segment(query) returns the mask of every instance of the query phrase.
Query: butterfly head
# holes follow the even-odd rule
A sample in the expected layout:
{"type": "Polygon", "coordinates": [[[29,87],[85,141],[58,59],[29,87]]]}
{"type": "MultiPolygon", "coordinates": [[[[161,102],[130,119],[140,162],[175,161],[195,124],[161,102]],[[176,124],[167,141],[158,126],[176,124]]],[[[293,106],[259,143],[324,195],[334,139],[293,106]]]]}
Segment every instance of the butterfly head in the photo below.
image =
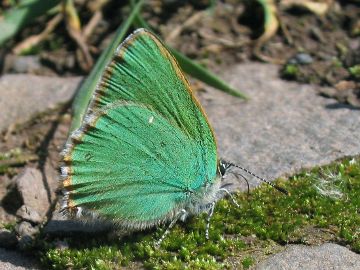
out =
{"type": "Polygon", "coordinates": [[[218,171],[222,179],[223,178],[224,178],[226,174],[227,171],[232,167],[231,163],[228,162],[224,160],[220,159],[218,165],[218,171]]]}
{"type": "MultiPolygon", "coordinates": [[[[220,175],[222,180],[225,179],[227,173],[231,173],[238,178],[238,176],[242,177],[247,183],[249,191],[249,187],[250,188],[246,177],[239,173],[234,172],[230,169],[235,168],[236,168],[240,169],[250,175],[268,184],[276,189],[286,195],[288,195],[288,193],[284,188],[280,187],[269,181],[263,178],[258,176],[252,172],[247,169],[233,163],[220,159],[218,165],[218,171],[220,175]]],[[[226,186],[232,184],[225,184],[226,186]]]]}

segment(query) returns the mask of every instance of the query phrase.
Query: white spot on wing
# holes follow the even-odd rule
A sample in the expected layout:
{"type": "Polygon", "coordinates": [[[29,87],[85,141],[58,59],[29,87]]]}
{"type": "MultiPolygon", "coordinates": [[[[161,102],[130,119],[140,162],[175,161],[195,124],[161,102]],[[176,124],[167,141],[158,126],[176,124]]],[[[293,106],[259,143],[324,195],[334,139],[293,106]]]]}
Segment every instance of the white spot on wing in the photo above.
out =
{"type": "Polygon", "coordinates": [[[151,116],[148,121],[150,123],[148,124],[152,124],[154,120],[154,116],[151,116]]]}

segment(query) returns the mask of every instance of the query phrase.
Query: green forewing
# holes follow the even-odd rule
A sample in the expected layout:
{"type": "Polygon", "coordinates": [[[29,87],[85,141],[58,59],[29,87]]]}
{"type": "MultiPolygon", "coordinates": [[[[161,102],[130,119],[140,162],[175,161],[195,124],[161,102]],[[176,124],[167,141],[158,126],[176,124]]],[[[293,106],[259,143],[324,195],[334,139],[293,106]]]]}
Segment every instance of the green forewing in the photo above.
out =
{"type": "Polygon", "coordinates": [[[93,113],[90,123],[83,125],[81,139],[72,145],[71,158],[71,198],[76,206],[84,206],[101,214],[123,221],[153,223],[170,215],[178,208],[185,204],[189,194],[199,191],[205,184],[214,181],[216,175],[217,161],[216,145],[214,135],[200,106],[192,94],[188,84],[175,61],[158,39],[147,31],[142,29],[137,31],[122,44],[104,74],[90,108],[93,113]]]}

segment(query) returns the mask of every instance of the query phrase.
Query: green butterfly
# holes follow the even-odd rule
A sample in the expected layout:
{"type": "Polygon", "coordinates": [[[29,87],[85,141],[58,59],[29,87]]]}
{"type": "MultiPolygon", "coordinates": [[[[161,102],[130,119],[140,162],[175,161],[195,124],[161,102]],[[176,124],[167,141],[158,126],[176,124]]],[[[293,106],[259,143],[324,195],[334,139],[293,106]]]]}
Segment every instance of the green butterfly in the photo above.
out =
{"type": "Polygon", "coordinates": [[[132,230],[140,230],[170,222],[170,229],[179,219],[185,220],[187,216],[208,212],[208,224],[205,232],[208,238],[209,221],[214,209],[215,203],[229,193],[222,180],[226,170],[236,165],[219,160],[217,152],[216,138],[203,109],[194,95],[177,62],[158,38],[146,29],[138,29],[121,44],[104,72],[89,106],[88,112],[81,127],[70,136],[63,152],[64,165],[62,169],[63,185],[65,192],[63,208],[79,216],[83,213],[90,213],[113,221],[120,226],[132,230]]]}

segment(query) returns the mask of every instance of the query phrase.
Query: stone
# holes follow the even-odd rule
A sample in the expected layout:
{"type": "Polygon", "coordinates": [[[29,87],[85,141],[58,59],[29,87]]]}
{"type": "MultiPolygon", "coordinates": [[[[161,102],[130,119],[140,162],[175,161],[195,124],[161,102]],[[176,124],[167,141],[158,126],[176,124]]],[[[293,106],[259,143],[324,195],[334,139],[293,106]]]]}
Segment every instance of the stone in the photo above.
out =
{"type": "Polygon", "coordinates": [[[292,58],[288,61],[291,64],[295,64],[304,65],[311,64],[313,61],[313,59],[309,54],[305,53],[298,53],[292,58]]]}
{"type": "MultiPolygon", "coordinates": [[[[354,109],[350,106],[338,103],[335,99],[327,98],[320,96],[313,85],[303,85],[293,82],[284,81],[279,78],[279,67],[270,64],[251,63],[233,66],[221,78],[235,88],[241,90],[250,97],[250,101],[244,101],[219,91],[210,88],[205,92],[199,93],[200,100],[214,129],[218,141],[219,157],[247,168],[257,174],[270,180],[291,175],[303,169],[324,165],[346,156],[355,156],[360,154],[360,142],[359,138],[360,130],[359,111],[354,109]]],[[[245,184],[236,182],[235,188],[247,189],[245,184]]],[[[252,187],[258,185],[259,181],[249,178],[252,187]]]]}
{"type": "Polygon", "coordinates": [[[39,232],[39,227],[37,226],[32,226],[32,224],[26,221],[24,221],[16,225],[15,230],[20,238],[18,244],[18,248],[21,250],[25,250],[32,245],[33,241],[34,241],[35,237],[39,232]]]}
{"type": "Polygon", "coordinates": [[[43,219],[37,211],[26,205],[22,205],[18,210],[16,214],[17,216],[26,221],[28,221],[37,224],[41,223],[43,220],[43,219]]]}
{"type": "Polygon", "coordinates": [[[12,124],[15,123],[21,123],[30,119],[34,114],[45,111],[48,109],[54,108],[61,103],[68,102],[73,96],[81,80],[81,77],[69,77],[65,78],[40,76],[23,74],[7,74],[0,77],[0,106],[1,110],[0,119],[0,131],[4,130],[12,124]]]}
{"type": "Polygon", "coordinates": [[[353,252],[342,246],[331,243],[327,243],[320,246],[312,247],[301,245],[292,245],[288,247],[282,252],[271,256],[264,261],[258,264],[254,269],[261,270],[299,270],[303,269],[310,270],[344,270],[342,269],[351,270],[356,270],[360,269],[360,255],[353,252]]]}
{"type": "Polygon", "coordinates": [[[9,248],[13,248],[17,245],[18,241],[18,240],[15,233],[9,230],[5,229],[0,229],[0,247],[9,248]]]}
{"type": "Polygon", "coordinates": [[[33,270],[40,269],[40,268],[36,263],[33,258],[28,257],[21,253],[16,251],[8,250],[1,248],[0,249],[0,269],[3,270],[33,270]]]}
{"type": "Polygon", "coordinates": [[[39,232],[39,228],[37,227],[33,227],[30,222],[24,221],[15,226],[15,230],[17,234],[21,237],[28,236],[32,237],[38,233],[39,232]]]}
{"type": "Polygon", "coordinates": [[[17,188],[22,198],[24,205],[29,207],[40,215],[41,219],[45,217],[50,207],[51,196],[50,192],[47,187],[44,185],[42,173],[38,169],[26,167],[23,172],[16,176],[16,180],[17,188]]]}
{"type": "Polygon", "coordinates": [[[28,73],[35,74],[39,75],[45,72],[46,73],[48,73],[44,75],[54,75],[54,74],[53,70],[52,73],[49,68],[44,67],[41,63],[40,58],[38,55],[18,55],[8,54],[5,56],[4,67],[4,73],[28,73]]]}

